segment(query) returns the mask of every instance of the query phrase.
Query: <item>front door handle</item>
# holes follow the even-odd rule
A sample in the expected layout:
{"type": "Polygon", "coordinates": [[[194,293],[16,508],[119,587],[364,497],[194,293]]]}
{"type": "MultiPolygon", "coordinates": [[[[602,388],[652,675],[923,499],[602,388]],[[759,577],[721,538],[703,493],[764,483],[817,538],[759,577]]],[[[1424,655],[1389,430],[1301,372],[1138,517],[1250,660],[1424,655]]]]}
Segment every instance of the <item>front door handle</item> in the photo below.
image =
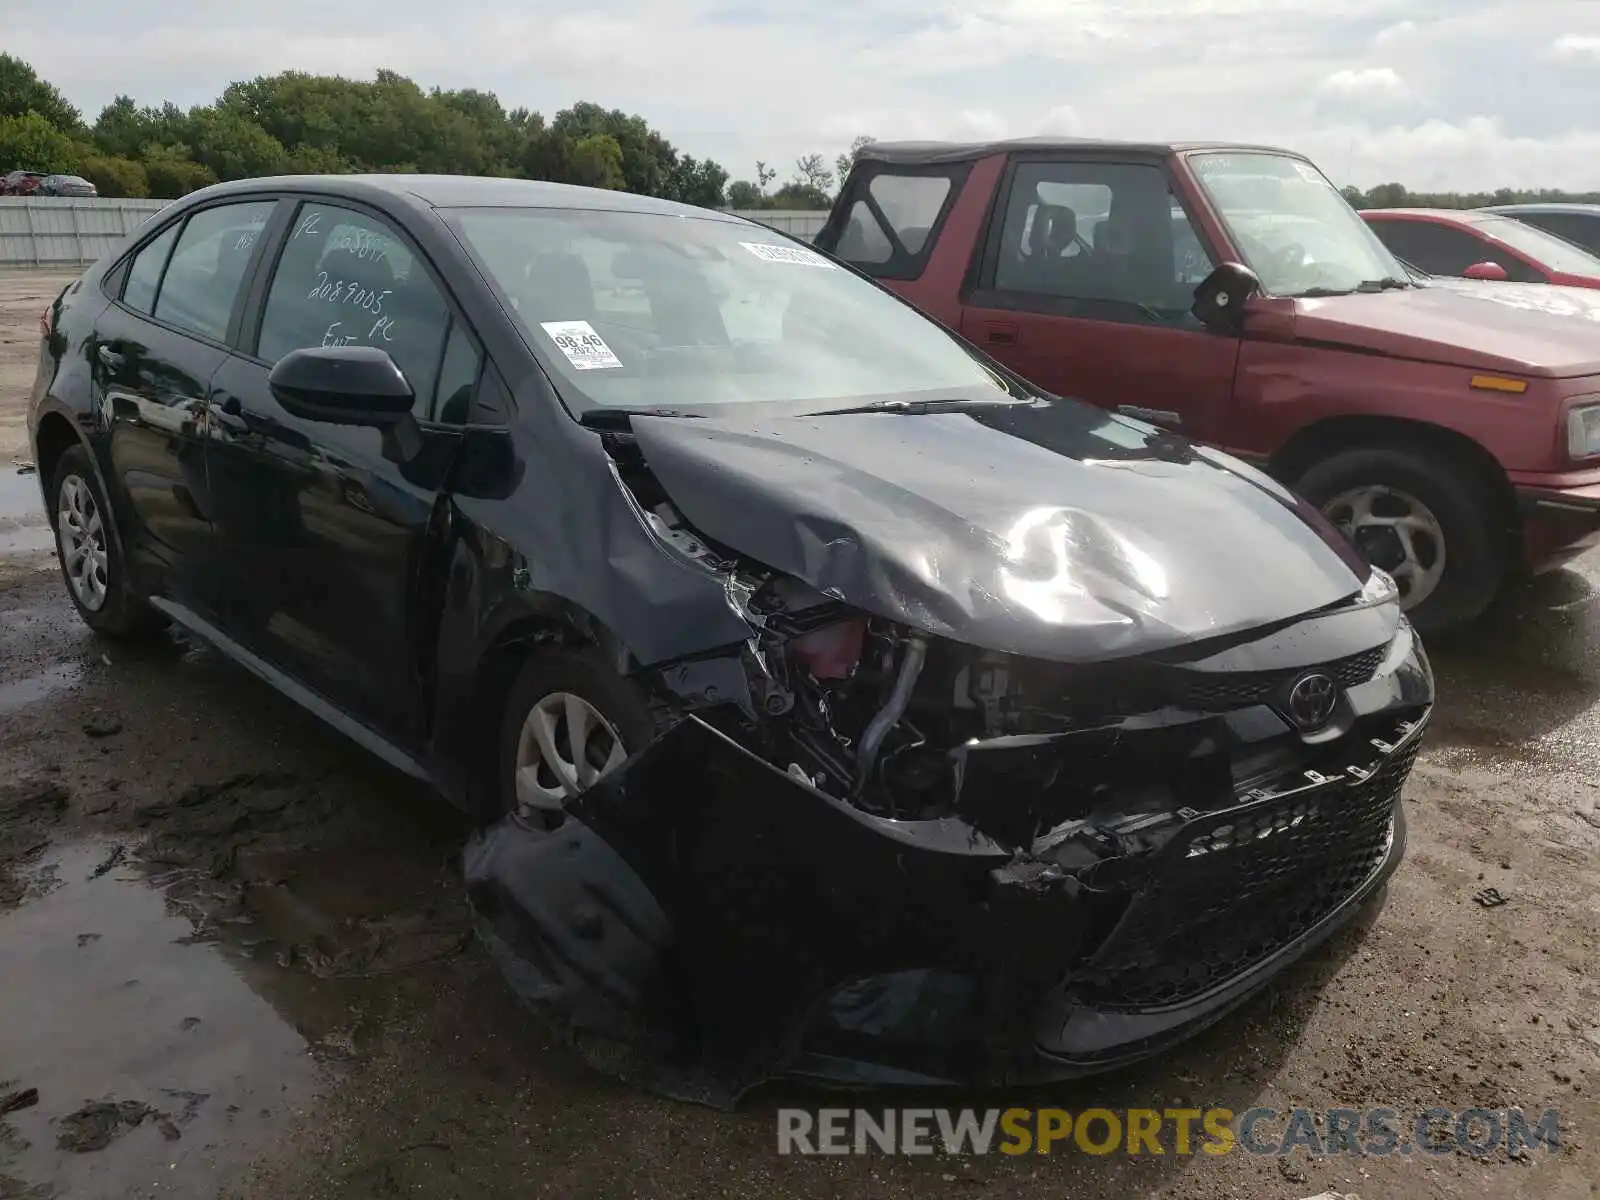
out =
{"type": "Polygon", "coordinates": [[[1015,345],[1018,340],[1018,325],[1008,322],[985,322],[983,340],[990,344],[1015,345]]]}
{"type": "Polygon", "coordinates": [[[249,423],[245,417],[243,408],[237,396],[229,396],[219,404],[208,404],[209,419],[220,429],[232,434],[244,434],[249,432],[249,423]]]}
{"type": "Polygon", "coordinates": [[[113,350],[105,344],[100,344],[95,351],[100,362],[107,368],[111,370],[120,370],[126,362],[124,355],[113,350]]]}

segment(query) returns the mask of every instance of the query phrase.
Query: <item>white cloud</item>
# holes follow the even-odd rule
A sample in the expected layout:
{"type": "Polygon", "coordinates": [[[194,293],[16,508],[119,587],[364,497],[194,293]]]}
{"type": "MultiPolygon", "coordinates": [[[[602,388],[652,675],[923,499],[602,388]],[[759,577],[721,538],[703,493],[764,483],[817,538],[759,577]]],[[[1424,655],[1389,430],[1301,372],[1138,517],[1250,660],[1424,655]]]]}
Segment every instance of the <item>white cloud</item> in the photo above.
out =
{"type": "Polygon", "coordinates": [[[1355,99],[1395,99],[1405,97],[1408,93],[1407,84],[1396,71],[1386,66],[1355,69],[1341,69],[1326,76],[1318,83],[1317,92],[1335,97],[1355,99]]]}
{"type": "Polygon", "coordinates": [[[985,138],[1046,133],[1133,139],[1210,138],[1289,143],[1314,154],[1339,181],[1370,184],[1396,178],[1417,187],[1553,186],[1600,190],[1592,114],[1600,112],[1600,5],[1591,0],[1339,0],[950,0],[600,0],[579,9],[564,0],[478,0],[442,15],[436,0],[276,0],[266,7],[197,0],[0,0],[0,45],[30,61],[91,116],[120,91],[145,103],[210,101],[229,81],[290,68],[368,78],[380,66],[406,72],[423,85],[493,89],[505,104],[552,112],[583,98],[641,113],[687,153],[713,156],[738,177],[752,175],[756,158],[784,166],[812,150],[831,158],[861,132],[884,138],[985,138]]]}
{"type": "Polygon", "coordinates": [[[1568,35],[1560,36],[1553,44],[1553,49],[1559,57],[1570,58],[1589,58],[1600,60],[1600,36],[1568,35]]]}

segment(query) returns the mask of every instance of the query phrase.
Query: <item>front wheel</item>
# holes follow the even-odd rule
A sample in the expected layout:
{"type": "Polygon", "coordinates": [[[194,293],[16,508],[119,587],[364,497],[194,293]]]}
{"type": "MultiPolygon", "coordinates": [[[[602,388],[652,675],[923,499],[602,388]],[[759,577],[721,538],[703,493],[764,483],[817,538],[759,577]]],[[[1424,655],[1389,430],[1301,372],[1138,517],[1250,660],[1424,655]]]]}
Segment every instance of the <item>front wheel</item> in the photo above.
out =
{"type": "Polygon", "coordinates": [[[637,687],[614,671],[595,652],[579,650],[536,651],[524,665],[510,692],[501,735],[501,780],[504,811],[515,811],[526,820],[547,827],[558,822],[566,806],[650,740],[654,726],[650,711],[637,687]]]}
{"type": "Polygon", "coordinates": [[[1403,610],[1422,632],[1442,632],[1475,619],[1491,603],[1504,577],[1507,554],[1507,529],[1489,486],[1479,473],[1444,452],[1406,446],[1379,446],[1346,450],[1312,465],[1295,483],[1295,488],[1347,534],[1367,561],[1395,577],[1403,610]]]}

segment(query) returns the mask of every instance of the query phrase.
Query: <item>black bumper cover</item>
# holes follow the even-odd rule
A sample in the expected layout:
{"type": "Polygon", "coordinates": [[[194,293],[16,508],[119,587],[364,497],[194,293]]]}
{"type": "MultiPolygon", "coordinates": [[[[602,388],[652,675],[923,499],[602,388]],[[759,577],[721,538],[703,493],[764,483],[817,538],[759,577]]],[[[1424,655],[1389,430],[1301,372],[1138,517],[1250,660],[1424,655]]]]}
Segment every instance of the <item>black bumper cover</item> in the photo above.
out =
{"type": "MultiPolygon", "coordinates": [[[[1399,796],[1424,728],[1434,692],[1425,656],[1406,631],[1378,677],[1345,693],[1337,722],[1355,734],[1324,747],[1315,767],[1256,786],[1226,810],[1200,813],[1114,885],[1068,875],[1045,854],[1002,845],[958,818],[896,822],[871,816],[786,774],[697,719],[685,720],[584,796],[556,832],[535,831],[509,818],[469,847],[465,874],[486,940],[520,994],[567,1025],[636,1046],[712,1080],[725,1098],[784,1074],[854,1085],[1035,1082],[1102,1071],[1157,1053],[1218,1020],[1347,921],[1397,868],[1406,834],[1399,796]],[[1222,904],[1200,912],[1194,898],[1229,877],[1249,880],[1222,904]]],[[[1228,737],[1228,723],[1213,717],[1210,736],[1228,737]]],[[[1263,726],[1259,714],[1235,728],[1263,726]]]]}

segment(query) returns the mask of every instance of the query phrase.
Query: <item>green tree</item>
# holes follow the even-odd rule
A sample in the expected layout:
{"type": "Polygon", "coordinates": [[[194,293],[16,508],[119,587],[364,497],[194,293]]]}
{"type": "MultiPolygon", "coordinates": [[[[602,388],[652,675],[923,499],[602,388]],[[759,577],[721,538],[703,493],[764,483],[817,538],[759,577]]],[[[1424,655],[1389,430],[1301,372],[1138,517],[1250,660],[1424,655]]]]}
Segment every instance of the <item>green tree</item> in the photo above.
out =
{"type": "Polygon", "coordinates": [[[596,133],[571,142],[566,151],[568,181],[586,186],[619,190],[623,189],[626,181],[623,168],[623,152],[616,139],[608,134],[596,133]]]}
{"type": "Polygon", "coordinates": [[[142,198],[149,195],[149,180],[143,164],[128,158],[96,154],[85,159],[78,173],[95,185],[101,196],[142,198]]]}
{"type": "Polygon", "coordinates": [[[17,168],[50,173],[78,173],[88,149],[36,111],[31,110],[16,116],[0,116],[0,163],[12,164],[17,168]]]}
{"type": "Polygon", "coordinates": [[[765,206],[770,208],[792,210],[818,210],[830,208],[832,201],[828,192],[814,185],[796,180],[779,189],[765,206]]]}
{"type": "Polygon", "coordinates": [[[208,169],[219,181],[282,174],[286,168],[288,156],[281,143],[252,120],[235,110],[224,107],[196,107],[189,115],[189,140],[190,156],[208,169]]]}
{"type": "Polygon", "coordinates": [[[550,125],[550,133],[558,138],[575,144],[590,136],[605,135],[614,139],[621,153],[621,168],[625,190],[652,196],[667,195],[672,173],[677,163],[677,153],[670,143],[638,116],[626,114],[619,110],[606,110],[594,103],[582,102],[557,113],[550,125]]]}
{"type": "Polygon", "coordinates": [[[187,148],[181,145],[152,145],[146,148],[143,161],[148,180],[150,197],[174,199],[218,181],[215,176],[207,167],[190,159],[187,148]]]}
{"type": "Polygon", "coordinates": [[[1374,187],[1367,193],[1366,206],[1372,208],[1384,208],[1403,207],[1408,204],[1408,194],[1404,186],[1398,183],[1384,183],[1374,187]]]}
{"type": "Polygon", "coordinates": [[[728,177],[726,171],[710,159],[698,160],[686,156],[678,160],[670,173],[664,193],[668,198],[707,208],[721,208],[725,202],[724,190],[728,177]]]}
{"type": "Polygon", "coordinates": [[[71,134],[79,132],[82,124],[80,114],[53,85],[41,80],[29,64],[9,54],[0,53],[0,117],[21,117],[31,112],[37,114],[57,130],[71,134]]]}
{"type": "Polygon", "coordinates": [[[835,161],[836,176],[841,190],[861,149],[875,140],[869,135],[858,135],[852,142],[848,153],[839,155],[835,161]]]}
{"type": "Polygon", "coordinates": [[[751,210],[759,208],[764,198],[756,184],[746,180],[738,180],[729,185],[727,189],[727,202],[729,207],[738,210],[751,210]]]}

